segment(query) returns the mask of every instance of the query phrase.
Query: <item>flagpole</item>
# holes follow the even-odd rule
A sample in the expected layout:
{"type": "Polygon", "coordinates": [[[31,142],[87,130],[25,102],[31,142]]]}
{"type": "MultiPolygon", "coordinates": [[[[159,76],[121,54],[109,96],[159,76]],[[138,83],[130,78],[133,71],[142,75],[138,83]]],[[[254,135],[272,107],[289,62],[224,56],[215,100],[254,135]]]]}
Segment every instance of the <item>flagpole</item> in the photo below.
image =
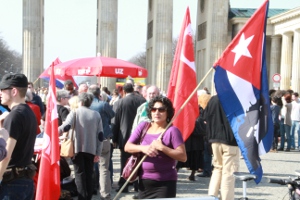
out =
{"type": "Polygon", "coordinates": [[[39,79],[38,77],[33,83],[33,86],[39,79]]]}
{"type": "MultiPolygon", "coordinates": [[[[191,99],[193,96],[197,91],[200,86],[207,77],[212,71],[215,68],[211,67],[210,69],[202,79],[197,86],[186,100],[174,116],[168,124],[165,129],[160,135],[158,138],[158,140],[160,140],[164,134],[167,129],[171,126],[173,122],[178,116],[186,105],[191,99]]],[[[116,195],[113,200],[116,200],[119,196],[123,190],[127,185],[133,176],[139,168],[143,162],[147,157],[147,155],[144,155],[143,157],[136,167],[132,172],[129,177],[123,185],[119,191],[116,195]]]]}

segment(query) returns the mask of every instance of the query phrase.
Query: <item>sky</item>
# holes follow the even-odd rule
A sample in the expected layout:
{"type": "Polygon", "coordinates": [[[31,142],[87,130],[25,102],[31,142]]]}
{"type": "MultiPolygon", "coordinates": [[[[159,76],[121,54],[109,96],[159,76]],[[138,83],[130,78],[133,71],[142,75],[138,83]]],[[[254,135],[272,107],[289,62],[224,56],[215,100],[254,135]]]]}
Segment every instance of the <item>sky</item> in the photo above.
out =
{"type": "MultiPolygon", "coordinates": [[[[96,56],[96,40],[97,0],[44,0],[45,4],[44,12],[45,17],[44,50],[44,68],[48,67],[58,56],[62,62],[76,58],[96,56]]],[[[117,57],[124,60],[128,60],[140,52],[145,51],[146,47],[147,12],[148,0],[118,0],[118,44],[117,57]]],[[[6,42],[10,49],[22,53],[22,0],[0,0],[0,37],[6,42]]],[[[197,0],[174,0],[173,7],[173,38],[178,37],[187,6],[190,7],[192,28],[195,30],[196,24],[197,0]]],[[[230,3],[232,8],[257,8],[262,4],[264,0],[231,0],[230,3]]],[[[290,9],[300,6],[300,0],[270,0],[270,8],[283,8],[290,9]]]]}

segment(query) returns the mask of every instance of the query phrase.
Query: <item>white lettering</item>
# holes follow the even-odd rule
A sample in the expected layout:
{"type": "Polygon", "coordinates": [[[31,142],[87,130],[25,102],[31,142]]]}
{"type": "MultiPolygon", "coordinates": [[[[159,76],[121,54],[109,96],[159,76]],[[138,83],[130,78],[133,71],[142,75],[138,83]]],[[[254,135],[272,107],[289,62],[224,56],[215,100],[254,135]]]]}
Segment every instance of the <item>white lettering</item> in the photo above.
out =
{"type": "Polygon", "coordinates": [[[143,71],[141,70],[138,71],[138,76],[142,76],[143,75],[143,71]]]}
{"type": "Polygon", "coordinates": [[[116,68],[115,71],[116,74],[123,74],[123,69],[121,68],[116,68]]]}
{"type": "Polygon", "coordinates": [[[92,68],[88,67],[85,69],[78,69],[78,75],[86,75],[91,73],[91,69],[92,68]]]}

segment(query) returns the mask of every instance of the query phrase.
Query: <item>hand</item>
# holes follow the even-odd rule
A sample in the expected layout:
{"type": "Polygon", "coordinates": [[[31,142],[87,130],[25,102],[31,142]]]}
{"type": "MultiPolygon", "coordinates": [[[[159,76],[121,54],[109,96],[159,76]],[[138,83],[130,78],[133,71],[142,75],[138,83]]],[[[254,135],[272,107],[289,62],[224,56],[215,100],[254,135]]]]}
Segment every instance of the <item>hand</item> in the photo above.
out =
{"type": "Polygon", "coordinates": [[[153,146],[156,150],[161,151],[163,150],[164,145],[163,145],[161,140],[153,140],[151,144],[151,146],[153,146]]]}
{"type": "Polygon", "coordinates": [[[94,160],[94,162],[99,162],[100,160],[100,156],[95,155],[94,160]]]}
{"type": "Polygon", "coordinates": [[[143,147],[146,147],[144,151],[142,152],[145,154],[150,157],[156,157],[157,156],[159,152],[156,150],[154,146],[150,145],[146,146],[143,147]]]}

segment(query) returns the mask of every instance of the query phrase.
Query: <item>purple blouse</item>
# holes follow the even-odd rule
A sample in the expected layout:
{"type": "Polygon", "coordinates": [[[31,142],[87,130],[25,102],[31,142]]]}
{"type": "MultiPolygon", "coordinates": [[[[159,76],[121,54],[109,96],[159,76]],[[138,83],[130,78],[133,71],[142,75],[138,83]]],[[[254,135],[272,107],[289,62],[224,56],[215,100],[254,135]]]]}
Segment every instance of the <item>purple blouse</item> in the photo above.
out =
{"type": "MultiPolygon", "coordinates": [[[[155,157],[147,157],[142,164],[141,169],[139,175],[141,179],[148,179],[152,180],[161,181],[177,180],[176,161],[163,153],[159,151],[159,154],[155,157]]],[[[179,146],[184,143],[180,130],[174,126],[170,126],[164,134],[162,138],[162,143],[170,148],[175,149],[179,146]]],[[[145,127],[147,122],[141,122],[132,133],[128,141],[135,144],[139,143],[140,137],[142,133],[143,128],[145,127]]],[[[146,133],[141,145],[151,145],[152,141],[158,138],[161,133],[153,134],[148,134],[146,133]]]]}

